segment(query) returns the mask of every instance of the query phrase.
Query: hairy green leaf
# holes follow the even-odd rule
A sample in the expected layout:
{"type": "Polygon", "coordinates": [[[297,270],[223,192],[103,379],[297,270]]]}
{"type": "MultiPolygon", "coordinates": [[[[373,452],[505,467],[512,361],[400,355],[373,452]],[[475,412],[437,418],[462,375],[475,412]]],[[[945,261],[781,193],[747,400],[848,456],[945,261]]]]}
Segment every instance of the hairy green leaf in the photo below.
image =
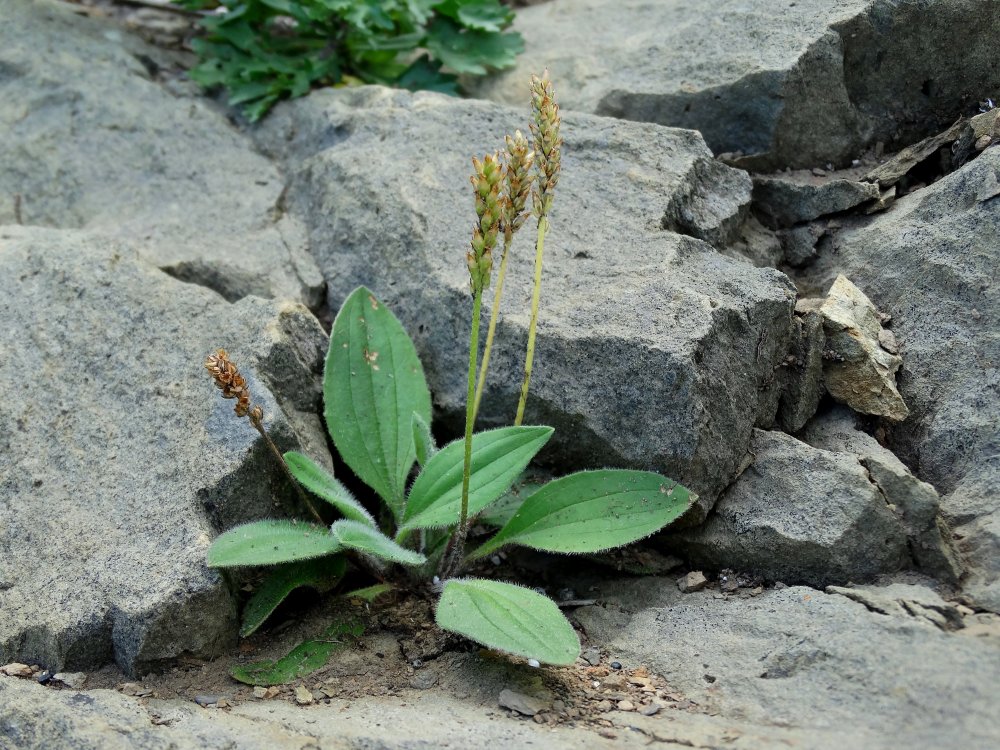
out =
{"type": "Polygon", "coordinates": [[[207,562],[210,567],[236,567],[270,565],[319,557],[337,552],[342,547],[326,527],[290,520],[265,520],[245,524],[234,528],[222,534],[214,540],[207,553],[207,562]]]}
{"type": "Polygon", "coordinates": [[[419,414],[413,413],[412,424],[413,437],[417,462],[423,467],[427,462],[438,450],[428,424],[419,414]]]}
{"type": "Polygon", "coordinates": [[[346,464],[383,498],[398,520],[402,514],[405,484],[416,457],[411,422],[415,413],[429,424],[431,417],[431,401],[423,370],[413,344],[397,318],[366,288],[360,286],[345,301],[334,322],[324,374],[325,419],[332,439],[346,464]]]}
{"type": "Polygon", "coordinates": [[[325,631],[322,638],[301,643],[285,656],[275,661],[267,660],[245,665],[237,665],[231,668],[230,673],[233,678],[246,684],[257,686],[265,686],[285,684],[308,675],[324,666],[332,653],[346,645],[350,637],[358,637],[364,633],[363,625],[353,622],[337,623],[325,631]]]}
{"type": "Polygon", "coordinates": [[[331,527],[331,533],[340,543],[343,547],[358,550],[384,560],[413,566],[423,564],[426,560],[425,556],[419,553],[401,546],[377,530],[360,522],[348,520],[338,520],[331,527]]]}
{"type": "Polygon", "coordinates": [[[304,454],[293,451],[284,453],[285,462],[293,476],[302,486],[334,507],[346,518],[358,521],[373,527],[378,525],[366,509],[357,501],[349,490],[338,480],[304,454]]]}
{"type": "Polygon", "coordinates": [[[346,560],[341,554],[285,564],[274,569],[256,590],[244,609],[240,636],[245,637],[256,631],[290,593],[299,587],[310,587],[321,593],[332,590],[343,576],[346,570],[346,560]]]}
{"type": "MultiPolygon", "coordinates": [[[[554,429],[544,426],[522,426],[497,429],[478,433],[473,436],[469,502],[469,515],[475,515],[505,492],[552,435],[554,429]]],[[[457,524],[460,513],[464,459],[464,441],[459,439],[446,446],[431,458],[413,484],[408,498],[402,529],[433,528],[457,524]]]]}
{"type": "Polygon", "coordinates": [[[359,599],[369,603],[381,596],[396,590],[396,586],[389,583],[381,583],[370,586],[353,590],[341,595],[341,598],[348,599],[359,599]]]}
{"type": "Polygon", "coordinates": [[[495,536],[471,554],[471,558],[481,557],[506,544],[514,544],[552,552],[596,552],[626,545],[653,533],[676,519],[687,510],[694,498],[687,489],[667,478],[652,472],[624,470],[600,470],[579,472],[550,482],[525,500],[511,519],[495,536]]]}
{"type": "Polygon", "coordinates": [[[528,497],[543,486],[545,482],[519,479],[507,492],[484,509],[475,519],[477,523],[499,528],[505,525],[514,515],[528,497]]]}
{"type": "Polygon", "coordinates": [[[436,621],[442,628],[462,635],[491,648],[557,665],[569,665],[574,663],[580,652],[579,640],[573,628],[552,600],[527,588],[507,583],[481,579],[454,579],[446,582],[436,610],[436,621]]]}

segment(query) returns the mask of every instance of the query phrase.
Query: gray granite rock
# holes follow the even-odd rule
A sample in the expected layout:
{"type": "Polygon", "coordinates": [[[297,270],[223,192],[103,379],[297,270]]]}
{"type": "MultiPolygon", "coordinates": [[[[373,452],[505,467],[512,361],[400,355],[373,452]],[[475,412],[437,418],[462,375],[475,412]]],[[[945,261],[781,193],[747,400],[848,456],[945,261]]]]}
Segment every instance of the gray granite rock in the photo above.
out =
{"type": "Polygon", "coordinates": [[[793,434],[801,429],[814,415],[825,392],[823,381],[825,338],[822,317],[816,311],[807,311],[796,315],[795,323],[797,335],[792,349],[781,372],[782,383],[777,422],[782,429],[793,434]]]}
{"type": "MultiPolygon", "coordinates": [[[[681,595],[669,580],[618,581],[601,588],[606,604],[577,610],[576,615],[588,636],[606,643],[626,665],[643,664],[664,675],[670,685],[709,713],[778,728],[790,735],[783,741],[771,736],[771,748],[785,744],[813,748],[869,747],[874,748],[907,747],[922,750],[950,747],[989,748],[1000,744],[1000,726],[995,709],[995,678],[1000,669],[1000,651],[991,639],[965,635],[966,629],[941,628],[925,616],[926,608],[883,614],[847,597],[799,586],[767,591],[756,597],[722,596],[712,591],[681,595]]],[[[868,587],[867,598],[941,603],[933,591],[917,586],[887,586],[880,595],[875,587],[868,587]]],[[[730,738],[710,746],[761,742],[761,736],[736,725],[730,738]]]]}
{"type": "Polygon", "coordinates": [[[897,571],[908,564],[907,533],[903,523],[888,506],[887,498],[854,455],[816,449],[784,433],[756,430],[750,448],[752,463],[722,496],[704,526],[671,534],[672,547],[694,564],[710,569],[730,568],[784,582],[820,585],[869,580],[881,573],[897,571]]]}
{"type": "Polygon", "coordinates": [[[17,660],[57,670],[90,669],[114,659],[126,671],[139,671],[185,652],[205,656],[215,655],[236,641],[236,605],[231,591],[219,574],[205,567],[205,552],[215,531],[242,520],[282,513],[293,493],[249,423],[234,418],[231,402],[220,399],[202,364],[206,353],[225,346],[242,369],[276,439],[286,447],[299,446],[320,458],[327,452],[319,418],[319,383],[327,336],[302,305],[246,298],[232,305],[213,291],[170,278],[123,245],[74,231],[0,226],[0,564],[0,663],[17,660]]]}
{"type": "Polygon", "coordinates": [[[307,250],[302,226],[282,212],[281,199],[284,183],[280,172],[194,88],[180,86],[163,53],[136,40],[115,26],[82,17],[69,5],[47,1],[0,0],[0,133],[0,222],[88,230],[96,235],[127,239],[143,256],[180,279],[210,286],[231,301],[246,295],[295,299],[314,307],[321,302],[323,280],[307,250]]]}
{"type": "Polygon", "coordinates": [[[995,279],[1000,257],[1000,149],[987,149],[973,161],[925,188],[899,198],[891,210],[869,219],[846,223],[829,241],[802,281],[804,289],[820,290],[842,272],[888,315],[904,362],[897,376],[899,391],[909,408],[911,416],[888,432],[888,445],[919,478],[932,484],[943,497],[942,510],[961,540],[967,566],[983,606],[1000,609],[1000,500],[1000,463],[1000,303],[1000,290],[995,279]]]}
{"type": "MultiPolygon", "coordinates": [[[[715,164],[697,133],[584,115],[565,115],[562,169],[546,251],[538,346],[526,421],[552,424],[557,431],[544,457],[566,470],[573,466],[624,465],[659,469],[702,494],[699,517],[736,472],[757,418],[772,419],[777,400],[763,393],[791,344],[793,291],[784,275],[721,256],[705,242],[665,229],[681,205],[690,205],[688,233],[709,235],[738,215],[750,196],[747,175],[715,164]]],[[[503,133],[526,125],[527,111],[427,94],[415,95],[373,87],[320,93],[277,109],[257,134],[265,149],[284,158],[289,177],[288,208],[310,226],[310,244],[327,279],[331,310],[358,284],[368,285],[399,315],[418,345],[439,412],[456,427],[464,412],[470,299],[463,255],[471,235],[470,156],[499,147],[503,133]]],[[[510,423],[517,401],[528,322],[534,235],[529,226],[515,240],[489,382],[481,407],[481,424],[510,423]]]]}
{"type": "Polygon", "coordinates": [[[762,170],[849,162],[867,146],[880,141],[904,145],[949,125],[974,97],[998,93],[992,40],[1000,33],[1000,15],[993,0],[801,0],[776,6],[773,0],[706,0],[695,3],[678,0],[556,0],[520,10],[514,26],[526,37],[526,51],[511,70],[472,85],[475,94],[512,104],[523,100],[528,74],[550,68],[566,108],[697,129],[715,152],[742,152],[746,164],[762,170]]]}
{"type": "Polygon", "coordinates": [[[917,479],[894,454],[880,444],[871,436],[856,427],[857,415],[845,407],[836,407],[812,421],[797,436],[814,447],[824,450],[855,455],[906,528],[910,552],[919,568],[927,574],[951,581],[956,580],[961,572],[956,553],[951,544],[952,534],[940,517],[940,499],[933,486],[917,479]]]}
{"type": "Polygon", "coordinates": [[[753,201],[755,211],[765,223],[774,228],[784,228],[850,209],[880,197],[879,187],[873,183],[826,177],[818,177],[807,171],[754,177],[753,201]]]}

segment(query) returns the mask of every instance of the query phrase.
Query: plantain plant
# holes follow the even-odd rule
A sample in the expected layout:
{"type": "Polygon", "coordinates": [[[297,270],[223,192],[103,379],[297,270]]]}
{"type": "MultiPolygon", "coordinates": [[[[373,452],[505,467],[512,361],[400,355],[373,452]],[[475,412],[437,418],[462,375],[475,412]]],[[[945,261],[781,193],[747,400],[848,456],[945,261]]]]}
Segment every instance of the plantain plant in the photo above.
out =
{"type": "MultiPolygon", "coordinates": [[[[299,485],[341,517],[328,526],[320,522],[263,519],[220,534],[207,552],[210,567],[278,566],[245,608],[243,634],[253,633],[288,593],[301,584],[328,591],[337,585],[350,561],[373,575],[381,592],[392,586],[430,589],[437,596],[436,619],[440,627],[497,650],[556,665],[572,664],[581,649],[575,630],[551,599],[527,587],[463,574],[476,561],[510,545],[557,553],[594,553],[630,544],[659,530],[682,515],[695,498],[687,489],[657,472],[614,469],[582,471],[552,481],[523,496],[512,513],[510,488],[554,433],[550,426],[520,424],[529,383],[534,334],[530,337],[516,425],[475,433],[476,389],[484,380],[488,361],[478,362],[481,303],[492,274],[493,254],[500,237],[504,238],[501,273],[516,230],[524,223],[531,167],[536,167],[533,209],[538,221],[532,335],[537,318],[543,241],[559,166],[559,115],[548,79],[532,79],[534,155],[521,133],[507,139],[507,152],[473,160],[476,220],[467,259],[473,303],[464,437],[438,449],[431,434],[431,396],[416,349],[398,319],[365,287],[356,288],[345,300],[333,323],[323,380],[326,427],[342,460],[386,507],[380,521],[342,483],[309,457],[294,451],[282,455],[283,465],[299,485]],[[470,527],[475,519],[485,526],[500,518],[499,528],[468,550],[470,527]]],[[[251,406],[246,382],[222,349],[205,362],[224,397],[236,399],[236,415],[247,417],[270,444],[260,406],[251,406]]],[[[305,504],[314,520],[322,516],[309,499],[305,504]]],[[[493,324],[500,295],[495,295],[493,324]]]]}

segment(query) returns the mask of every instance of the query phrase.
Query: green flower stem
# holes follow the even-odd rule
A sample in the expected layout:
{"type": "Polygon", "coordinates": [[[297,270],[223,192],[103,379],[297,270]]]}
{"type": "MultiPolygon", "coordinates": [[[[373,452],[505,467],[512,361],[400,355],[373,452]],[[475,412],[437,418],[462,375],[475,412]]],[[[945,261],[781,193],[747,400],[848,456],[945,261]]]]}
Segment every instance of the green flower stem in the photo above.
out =
{"type": "Polygon", "coordinates": [[[326,522],[322,518],[298,482],[292,474],[286,463],[282,454],[268,434],[261,420],[251,413],[247,416],[250,422],[263,438],[276,458],[288,479],[295,488],[300,498],[310,513],[318,523],[325,526],[326,522]]]}
{"type": "Polygon", "coordinates": [[[479,288],[475,290],[470,338],[470,346],[464,452],[464,462],[460,517],[457,529],[449,544],[450,549],[442,559],[441,577],[446,578],[451,576],[463,559],[465,542],[468,532],[468,513],[472,452],[472,440],[474,420],[474,404],[481,311],[483,291],[479,288]]]}
{"type": "Polygon", "coordinates": [[[544,241],[548,226],[548,219],[544,214],[539,217],[536,244],[536,251],[534,277],[534,283],[524,376],[514,424],[518,427],[522,424],[532,371],[541,288],[544,246],[544,241]]]}
{"type": "Polygon", "coordinates": [[[478,383],[476,388],[472,418],[474,423],[478,413],[482,396],[484,390],[496,327],[499,313],[499,309],[513,235],[505,236],[504,248],[497,278],[496,286],[483,356],[479,371],[478,383]]]}

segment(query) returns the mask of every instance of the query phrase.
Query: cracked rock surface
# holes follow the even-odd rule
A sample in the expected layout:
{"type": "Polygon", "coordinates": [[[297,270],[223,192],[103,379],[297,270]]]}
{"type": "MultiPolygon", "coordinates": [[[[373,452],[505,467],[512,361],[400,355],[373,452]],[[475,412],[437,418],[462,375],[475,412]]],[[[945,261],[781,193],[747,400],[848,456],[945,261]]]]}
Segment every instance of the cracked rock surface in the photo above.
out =
{"type": "MultiPolygon", "coordinates": [[[[659,469],[702,495],[693,520],[701,517],[736,472],[757,418],[772,419],[777,405],[770,387],[792,335],[793,290],[784,274],[728,259],[690,233],[712,236],[743,210],[751,192],[747,175],[716,163],[697,133],[586,115],[565,115],[563,169],[548,238],[536,364],[525,421],[550,424],[557,429],[544,457],[562,466],[620,465],[659,469]],[[663,228],[683,213],[689,230],[685,235],[663,228]]],[[[288,209],[309,227],[311,246],[328,283],[331,311],[360,283],[370,287],[398,315],[414,337],[439,411],[454,423],[464,412],[469,310],[468,273],[460,257],[472,234],[461,207],[469,205],[469,155],[496,150],[502,133],[527,125],[525,111],[488,103],[371,88],[322,92],[280,108],[257,133],[265,149],[284,158],[289,177],[288,209]]],[[[534,238],[530,221],[514,242],[481,423],[509,423],[517,403],[528,322],[534,238]]]]}
{"type": "Polygon", "coordinates": [[[991,0],[802,0],[777,7],[772,0],[707,0],[693,4],[684,0],[554,0],[520,10],[514,26],[525,36],[527,50],[509,72],[473,84],[477,95],[509,103],[522,102],[529,74],[550,68],[565,108],[700,130],[714,153],[740,152],[742,165],[761,170],[848,162],[877,141],[907,143],[952,123],[956,110],[1000,86],[993,49],[1000,26],[1000,8],[991,0]]]}
{"type": "Polygon", "coordinates": [[[0,227],[0,324],[3,343],[0,376],[0,660],[44,664],[51,670],[85,670],[113,661],[133,673],[185,652],[211,657],[234,645],[236,634],[236,603],[223,578],[205,566],[205,552],[216,531],[243,519],[283,513],[280,501],[292,492],[251,426],[232,415],[232,402],[219,399],[201,365],[206,354],[223,345],[241,367],[275,437],[285,447],[301,446],[314,455],[325,455],[324,437],[316,412],[326,335],[303,305],[248,298],[231,305],[213,291],[170,278],[126,246],[71,230],[0,227]]]}
{"type": "Polygon", "coordinates": [[[255,152],[249,141],[192,86],[156,80],[159,72],[172,64],[163,54],[111,25],[86,20],[70,12],[71,7],[47,1],[0,0],[0,133],[0,222],[83,229],[100,237],[126,238],[146,259],[181,279],[209,286],[231,301],[249,295],[297,300],[314,307],[320,300],[323,281],[306,249],[301,226],[283,214],[279,201],[285,182],[273,163],[255,152]]]}

